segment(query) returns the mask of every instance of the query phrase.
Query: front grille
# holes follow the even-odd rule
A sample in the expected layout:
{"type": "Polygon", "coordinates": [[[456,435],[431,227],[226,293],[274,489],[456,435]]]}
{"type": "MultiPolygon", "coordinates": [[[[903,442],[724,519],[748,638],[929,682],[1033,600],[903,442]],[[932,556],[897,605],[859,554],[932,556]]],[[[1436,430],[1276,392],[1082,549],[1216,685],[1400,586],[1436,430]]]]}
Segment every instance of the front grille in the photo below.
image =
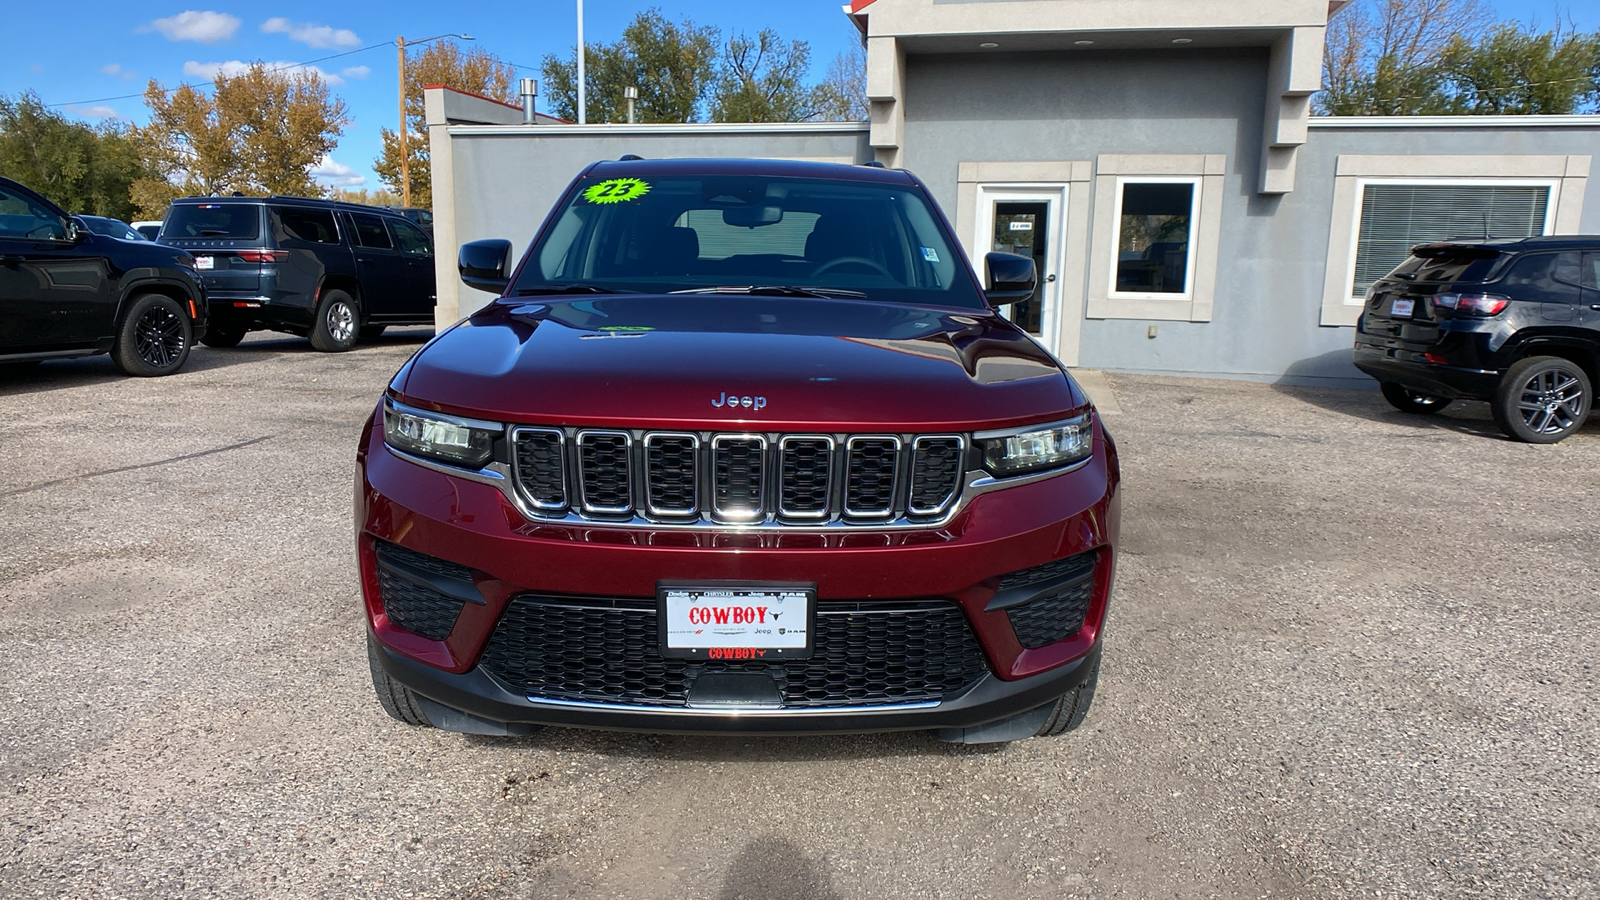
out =
{"type": "Polygon", "coordinates": [[[966,689],[987,671],[986,661],[961,609],[950,601],[870,602],[819,601],[816,618],[815,653],[811,659],[776,662],[707,662],[660,657],[657,611],[654,600],[549,597],[525,595],[513,598],[484,651],[480,666],[496,678],[533,698],[684,708],[695,680],[707,672],[764,673],[774,678],[786,708],[821,708],[939,702],[966,689]]]}
{"type": "Polygon", "coordinates": [[[532,516],[560,519],[568,515],[599,521],[630,519],[682,524],[876,525],[934,523],[946,517],[959,500],[967,468],[967,440],[957,435],[718,434],[566,429],[519,426],[512,430],[513,479],[532,516]]]}
{"type": "Polygon", "coordinates": [[[460,582],[468,589],[474,589],[470,571],[462,566],[392,544],[379,543],[377,547],[379,589],[387,618],[398,627],[431,640],[443,640],[449,635],[464,605],[462,600],[451,597],[420,581],[398,573],[397,566],[405,566],[440,579],[460,582]],[[394,568],[386,567],[386,563],[399,564],[394,568]]]}

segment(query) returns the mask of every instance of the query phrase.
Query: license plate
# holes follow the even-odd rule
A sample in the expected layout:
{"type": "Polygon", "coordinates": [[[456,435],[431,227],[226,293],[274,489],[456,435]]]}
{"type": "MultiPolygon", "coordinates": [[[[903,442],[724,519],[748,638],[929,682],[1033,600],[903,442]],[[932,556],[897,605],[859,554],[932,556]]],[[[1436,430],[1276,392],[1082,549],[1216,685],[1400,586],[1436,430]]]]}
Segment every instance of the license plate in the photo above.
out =
{"type": "Polygon", "coordinates": [[[215,266],[215,259],[211,256],[195,256],[195,265],[196,269],[202,271],[213,270],[215,266]]]}
{"type": "Polygon", "coordinates": [[[1392,304],[1391,311],[1391,315],[1396,316],[1409,316],[1413,315],[1415,304],[1415,299],[1395,299],[1392,304]]]}
{"type": "Polygon", "coordinates": [[[664,657],[710,660],[751,661],[804,658],[811,656],[815,591],[814,587],[789,585],[691,586],[662,586],[658,592],[661,652],[664,657]]]}

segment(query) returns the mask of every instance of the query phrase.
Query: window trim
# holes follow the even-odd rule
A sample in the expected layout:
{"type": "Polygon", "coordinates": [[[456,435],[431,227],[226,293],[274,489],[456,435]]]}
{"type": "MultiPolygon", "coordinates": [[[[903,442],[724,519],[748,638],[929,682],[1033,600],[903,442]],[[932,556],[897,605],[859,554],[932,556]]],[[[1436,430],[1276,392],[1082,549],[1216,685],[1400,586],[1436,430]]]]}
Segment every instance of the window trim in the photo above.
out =
{"type": "Polygon", "coordinates": [[[1109,250],[1112,255],[1106,296],[1107,300],[1145,300],[1193,302],[1195,294],[1195,274],[1197,267],[1196,239],[1200,217],[1204,177],[1199,175],[1175,176],[1153,176],[1130,175],[1115,177],[1112,220],[1113,226],[1109,250]],[[1132,184],[1188,184],[1193,186],[1189,216],[1189,233],[1186,245],[1185,291],[1180,292],[1157,292],[1119,291],[1116,287],[1121,260],[1120,255],[1121,221],[1126,186],[1132,184]]]}
{"type": "Polygon", "coordinates": [[[1553,235],[1556,223],[1557,201],[1561,187],[1561,179],[1499,178],[1495,179],[1451,177],[1437,178],[1408,178],[1358,177],[1355,181],[1355,201],[1349,229],[1348,262],[1343,294],[1345,304],[1360,307],[1366,303],[1366,296],[1354,294],[1356,270],[1366,188],[1371,185],[1384,186],[1421,186],[1444,187],[1460,186],[1483,187],[1545,187],[1548,191],[1545,220],[1542,227],[1541,235],[1553,235]]]}
{"type": "Polygon", "coordinates": [[[1418,179],[1427,183],[1454,181],[1481,183],[1513,181],[1556,181],[1547,210],[1554,208],[1553,233],[1576,233],[1580,230],[1585,191],[1592,160],[1591,155],[1512,155],[1490,154],[1440,156],[1339,154],[1336,160],[1319,323],[1322,327],[1354,327],[1364,307],[1360,301],[1349,297],[1354,282],[1354,248],[1359,226],[1359,181],[1418,179]]]}

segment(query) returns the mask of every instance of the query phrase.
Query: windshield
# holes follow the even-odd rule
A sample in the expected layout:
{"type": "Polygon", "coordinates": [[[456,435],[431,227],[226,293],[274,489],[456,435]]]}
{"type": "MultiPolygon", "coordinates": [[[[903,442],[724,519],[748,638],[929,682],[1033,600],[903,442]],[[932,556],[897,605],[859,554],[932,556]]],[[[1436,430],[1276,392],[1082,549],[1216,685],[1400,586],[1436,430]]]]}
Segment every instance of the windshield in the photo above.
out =
{"type": "Polygon", "coordinates": [[[581,182],[532,253],[511,293],[528,295],[547,291],[580,290],[660,293],[721,288],[785,288],[798,295],[860,296],[902,303],[978,308],[985,306],[920,189],[910,186],[855,181],[764,176],[670,175],[620,179],[592,178],[581,182]]]}

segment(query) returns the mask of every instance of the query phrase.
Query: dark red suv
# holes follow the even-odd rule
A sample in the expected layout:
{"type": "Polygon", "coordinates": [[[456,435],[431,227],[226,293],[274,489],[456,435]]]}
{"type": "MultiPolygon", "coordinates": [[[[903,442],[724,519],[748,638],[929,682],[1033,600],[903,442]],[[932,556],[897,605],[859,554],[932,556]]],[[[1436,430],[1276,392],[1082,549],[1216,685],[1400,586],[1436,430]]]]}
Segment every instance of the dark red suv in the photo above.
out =
{"type": "Polygon", "coordinates": [[[1119,522],[1117,451],[1092,404],[1053,357],[995,310],[1035,292],[1033,260],[991,253],[982,286],[925,187],[910,173],[865,166],[718,160],[599,162],[577,177],[514,270],[508,241],[478,241],[460,248],[462,279],[501,297],[421,349],[395,376],[360,440],[355,518],[373,678],[384,709],[403,722],[477,733],[522,733],[539,724],[683,732],[789,733],[929,729],[950,740],[993,741],[1064,732],[1082,721],[1096,684],[1119,522]]]}

